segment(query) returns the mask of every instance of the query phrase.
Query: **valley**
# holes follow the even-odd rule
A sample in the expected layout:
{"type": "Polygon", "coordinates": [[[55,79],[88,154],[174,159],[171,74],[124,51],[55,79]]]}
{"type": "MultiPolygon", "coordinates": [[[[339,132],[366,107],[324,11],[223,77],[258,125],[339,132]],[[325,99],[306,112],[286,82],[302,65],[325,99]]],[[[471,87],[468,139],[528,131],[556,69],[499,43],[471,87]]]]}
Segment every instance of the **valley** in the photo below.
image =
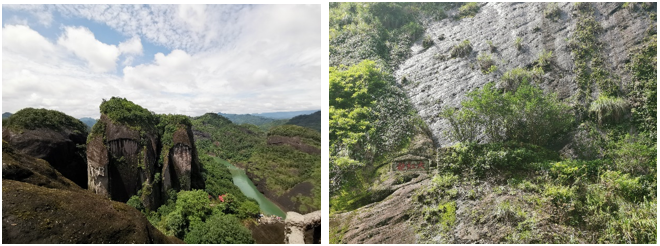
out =
{"type": "MultiPolygon", "coordinates": [[[[198,117],[178,115],[157,115],[123,98],[114,97],[100,104],[101,117],[91,129],[80,121],[57,111],[42,109],[23,109],[8,117],[3,126],[3,157],[17,156],[12,167],[3,165],[3,182],[27,182],[21,186],[7,183],[3,192],[3,209],[10,212],[3,214],[3,232],[8,232],[2,242],[57,242],[48,231],[39,230],[31,237],[22,237],[18,230],[37,230],[35,223],[15,214],[21,212],[13,207],[25,202],[4,195],[13,193],[12,187],[25,187],[20,189],[43,186],[69,190],[70,197],[79,193],[98,199],[108,198],[123,206],[114,213],[142,213],[136,218],[148,223],[152,231],[157,231],[163,240],[191,243],[252,243],[256,240],[261,243],[285,243],[285,219],[289,211],[304,214],[320,209],[320,152],[307,153],[309,147],[299,149],[310,141],[319,147],[320,134],[314,130],[292,125],[279,126],[265,133],[254,125],[245,124],[237,125],[217,114],[211,113],[198,117]],[[258,224],[260,214],[282,218],[275,227],[247,226],[258,224]],[[297,142],[269,147],[268,135],[293,137],[297,142]],[[274,179],[256,171],[261,169],[264,164],[283,168],[274,179]],[[22,170],[48,170],[46,176],[31,174],[26,177],[22,170]],[[28,156],[37,156],[41,167],[34,169],[28,156]],[[303,193],[297,191],[293,197],[285,194],[300,189],[294,187],[305,187],[303,193]],[[245,172],[246,163],[254,172],[245,172]],[[8,221],[20,226],[12,229],[8,221]],[[296,179],[289,176],[297,172],[296,179]],[[54,176],[63,181],[51,180],[54,176]],[[52,186],[59,182],[66,185],[52,186]],[[252,179],[262,180],[254,183],[252,179]]],[[[321,236],[313,234],[319,228],[309,227],[307,241],[312,242],[321,236]]],[[[71,242],[101,242],[103,235],[88,241],[73,238],[71,242]]],[[[138,242],[134,235],[132,239],[116,238],[114,242],[138,242]]],[[[34,215],[47,220],[56,214],[38,213],[34,215]]],[[[49,204],[33,204],[37,210],[49,204]]],[[[78,230],[74,222],[71,229],[78,230]]]]}

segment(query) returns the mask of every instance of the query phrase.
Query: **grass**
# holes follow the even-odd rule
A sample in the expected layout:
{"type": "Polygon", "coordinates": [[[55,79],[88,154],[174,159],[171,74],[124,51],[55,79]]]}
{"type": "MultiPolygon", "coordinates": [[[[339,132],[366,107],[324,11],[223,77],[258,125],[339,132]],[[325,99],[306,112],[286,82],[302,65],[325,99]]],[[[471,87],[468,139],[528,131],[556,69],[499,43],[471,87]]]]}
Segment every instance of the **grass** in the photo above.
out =
{"type": "Polygon", "coordinates": [[[434,43],[434,42],[430,36],[426,36],[423,41],[422,44],[423,48],[426,49],[430,48],[434,43]]]}
{"type": "Polygon", "coordinates": [[[462,6],[459,8],[459,12],[458,14],[459,18],[471,18],[475,16],[478,12],[480,7],[479,7],[478,3],[474,2],[469,2],[471,3],[466,3],[462,6]]]}
{"type": "Polygon", "coordinates": [[[493,55],[482,53],[477,57],[477,62],[479,66],[479,67],[484,74],[488,74],[494,71],[494,70],[498,68],[495,65],[494,59],[493,61],[492,56],[493,55]]]}
{"type": "Polygon", "coordinates": [[[522,41],[523,41],[522,37],[516,37],[516,39],[514,43],[514,45],[516,48],[516,49],[520,51],[522,48],[522,41]]]}
{"type": "Polygon", "coordinates": [[[536,61],[536,66],[546,69],[548,69],[551,61],[550,60],[552,57],[552,51],[547,51],[547,53],[544,49],[539,55],[537,60],[536,61]]]}
{"type": "Polygon", "coordinates": [[[472,51],[472,46],[469,40],[465,40],[460,43],[454,46],[452,49],[450,54],[452,58],[459,57],[464,57],[469,55],[472,51]]]}
{"type": "Polygon", "coordinates": [[[496,51],[496,47],[492,41],[491,40],[487,40],[486,43],[488,44],[489,48],[489,49],[491,53],[496,51]]]}
{"type": "Polygon", "coordinates": [[[557,3],[548,3],[545,8],[544,11],[544,17],[552,20],[556,22],[559,18],[561,13],[561,11],[559,8],[557,3]]]}
{"type": "Polygon", "coordinates": [[[616,97],[617,98],[604,96],[601,95],[598,99],[592,102],[589,108],[589,112],[596,115],[599,124],[601,124],[605,121],[611,121],[616,122],[620,121],[627,111],[628,107],[628,103],[624,99],[616,97]]]}

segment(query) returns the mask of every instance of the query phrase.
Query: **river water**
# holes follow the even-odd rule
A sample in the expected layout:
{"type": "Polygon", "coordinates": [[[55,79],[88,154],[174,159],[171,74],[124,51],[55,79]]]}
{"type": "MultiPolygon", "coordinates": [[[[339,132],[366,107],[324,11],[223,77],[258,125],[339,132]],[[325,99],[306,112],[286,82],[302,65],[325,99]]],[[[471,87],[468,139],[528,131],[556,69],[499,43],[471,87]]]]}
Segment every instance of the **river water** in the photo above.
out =
{"type": "Polygon", "coordinates": [[[212,157],[217,161],[225,165],[229,169],[232,176],[233,182],[242,192],[246,196],[254,199],[258,202],[260,209],[264,214],[269,215],[275,215],[280,217],[285,218],[286,216],[285,212],[267,198],[261,193],[257,189],[253,183],[247,176],[243,170],[238,168],[232,164],[225,160],[217,157],[212,157]]]}

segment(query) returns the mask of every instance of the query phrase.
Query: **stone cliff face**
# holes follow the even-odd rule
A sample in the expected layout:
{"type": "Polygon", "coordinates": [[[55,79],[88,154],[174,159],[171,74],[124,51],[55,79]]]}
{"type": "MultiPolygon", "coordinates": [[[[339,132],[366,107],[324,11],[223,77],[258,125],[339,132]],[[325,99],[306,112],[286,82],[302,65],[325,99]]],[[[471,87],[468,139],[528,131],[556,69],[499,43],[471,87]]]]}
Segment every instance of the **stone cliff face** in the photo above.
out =
{"type": "MultiPolygon", "coordinates": [[[[460,107],[460,102],[465,99],[467,93],[478,88],[491,81],[499,81],[504,73],[515,68],[532,68],[542,52],[552,51],[551,66],[545,69],[540,84],[546,91],[557,93],[560,98],[564,99],[575,95],[578,90],[575,72],[576,67],[570,44],[571,37],[575,35],[578,19],[573,3],[558,3],[559,15],[557,22],[543,16],[548,3],[480,3],[479,12],[472,18],[465,18],[458,21],[447,19],[436,22],[428,21],[425,36],[429,36],[435,43],[425,50],[421,39],[411,47],[413,55],[399,66],[394,75],[401,84],[417,111],[432,131],[435,143],[444,147],[452,143],[441,134],[450,125],[438,116],[443,107],[460,107]],[[468,56],[449,59],[452,47],[467,39],[471,44],[472,50],[468,56]],[[477,58],[481,54],[490,54],[497,70],[486,75],[480,71],[477,58]],[[515,45],[517,37],[521,37],[521,49],[515,45]],[[492,52],[488,41],[492,42],[493,48],[492,52]],[[403,82],[404,77],[409,83],[403,82]]],[[[601,26],[603,31],[596,37],[601,42],[600,52],[604,61],[604,69],[620,79],[621,85],[630,84],[630,73],[624,68],[631,48],[641,41],[650,27],[655,28],[653,22],[621,7],[621,4],[593,3],[594,11],[593,17],[601,26]]]]}
{"type": "MultiPolygon", "coordinates": [[[[140,132],[128,126],[116,123],[109,119],[106,115],[102,115],[99,124],[105,125],[105,131],[101,134],[93,136],[89,143],[87,150],[89,181],[90,190],[117,201],[126,202],[132,195],[137,195],[140,190],[154,183],[154,176],[156,172],[158,147],[158,137],[154,129],[148,129],[141,137],[140,132]]],[[[146,207],[154,210],[160,203],[160,192],[151,192],[147,195],[143,194],[142,200],[146,207]]]]}
{"type": "Polygon", "coordinates": [[[2,155],[3,159],[2,204],[2,243],[96,243],[184,243],[178,239],[164,235],[149,223],[147,219],[137,210],[123,203],[111,201],[81,188],[61,174],[44,160],[25,155],[11,148],[9,143],[3,142],[2,155]]]}
{"type": "Polygon", "coordinates": [[[89,186],[92,191],[117,201],[125,202],[134,195],[139,195],[144,207],[153,210],[157,209],[166,199],[165,195],[169,189],[179,190],[204,189],[203,179],[200,173],[199,163],[191,129],[183,125],[173,134],[174,143],[172,147],[164,150],[161,142],[162,136],[158,134],[156,127],[138,130],[136,126],[122,124],[115,122],[103,113],[98,123],[102,125],[101,132],[91,136],[87,150],[89,181],[89,186]],[[158,163],[161,158],[163,163],[158,163]]]}
{"type": "Polygon", "coordinates": [[[86,163],[84,157],[84,150],[77,147],[85,144],[87,133],[75,131],[71,129],[65,128],[61,130],[57,130],[42,128],[37,129],[16,131],[11,129],[3,129],[3,134],[2,138],[14,147],[18,152],[45,160],[66,177],[74,182],[81,187],[87,188],[87,178],[86,163]]]}
{"type": "Polygon", "coordinates": [[[194,189],[203,189],[204,187],[203,178],[201,177],[200,166],[191,128],[181,125],[173,134],[173,146],[164,153],[168,153],[162,170],[163,178],[163,184],[162,189],[164,192],[171,188],[187,190],[194,189]]]}

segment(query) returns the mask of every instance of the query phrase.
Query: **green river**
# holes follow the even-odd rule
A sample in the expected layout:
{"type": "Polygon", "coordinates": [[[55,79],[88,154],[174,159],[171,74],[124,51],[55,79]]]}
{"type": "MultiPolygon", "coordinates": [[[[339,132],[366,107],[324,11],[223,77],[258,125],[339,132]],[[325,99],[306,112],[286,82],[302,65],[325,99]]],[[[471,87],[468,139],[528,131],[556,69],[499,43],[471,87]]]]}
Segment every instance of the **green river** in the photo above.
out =
{"type": "Polygon", "coordinates": [[[264,214],[269,215],[274,215],[282,217],[283,219],[287,216],[281,209],[267,198],[261,193],[257,189],[251,180],[247,176],[243,170],[238,168],[232,164],[225,160],[217,157],[212,157],[217,161],[225,165],[229,169],[233,179],[233,182],[242,192],[246,196],[254,199],[258,202],[260,209],[264,214]]]}

